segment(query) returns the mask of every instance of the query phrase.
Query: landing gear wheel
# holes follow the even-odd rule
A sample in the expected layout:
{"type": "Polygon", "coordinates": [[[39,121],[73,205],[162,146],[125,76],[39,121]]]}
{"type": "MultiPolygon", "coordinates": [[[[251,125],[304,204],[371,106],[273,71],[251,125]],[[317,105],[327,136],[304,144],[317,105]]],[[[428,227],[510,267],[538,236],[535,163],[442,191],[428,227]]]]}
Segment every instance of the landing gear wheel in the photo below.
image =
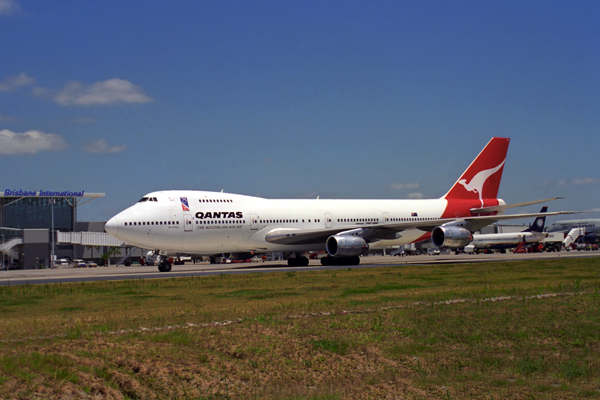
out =
{"type": "Polygon", "coordinates": [[[158,268],[159,272],[167,272],[171,271],[172,267],[170,263],[166,260],[159,262],[158,268]]]}
{"type": "Polygon", "coordinates": [[[335,265],[335,260],[333,257],[329,256],[326,256],[321,258],[321,264],[324,266],[328,266],[335,265]]]}
{"type": "Polygon", "coordinates": [[[289,258],[288,261],[288,266],[293,266],[291,267],[300,266],[308,266],[309,264],[309,259],[303,256],[298,257],[289,258]]]}

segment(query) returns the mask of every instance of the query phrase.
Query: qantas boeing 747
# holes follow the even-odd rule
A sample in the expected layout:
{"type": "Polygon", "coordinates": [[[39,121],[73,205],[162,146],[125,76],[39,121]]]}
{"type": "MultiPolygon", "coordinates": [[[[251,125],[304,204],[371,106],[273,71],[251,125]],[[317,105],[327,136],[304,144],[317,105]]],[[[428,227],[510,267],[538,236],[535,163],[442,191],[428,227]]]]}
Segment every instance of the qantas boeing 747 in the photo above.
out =
{"type": "MultiPolygon", "coordinates": [[[[107,221],[105,229],[111,235],[131,245],[156,250],[158,255],[179,254],[216,256],[224,254],[231,259],[247,259],[253,255],[282,251],[290,266],[304,266],[309,264],[304,252],[325,250],[329,255],[320,259],[323,265],[357,265],[368,249],[413,243],[431,239],[437,247],[461,248],[472,242],[472,233],[487,225],[502,220],[576,213],[568,211],[561,212],[502,215],[506,209],[545,202],[556,198],[532,201],[508,205],[497,196],[510,138],[492,138],[481,152],[445,195],[439,199],[397,200],[373,200],[269,199],[219,192],[184,190],[152,192],[141,198],[138,202],[107,221]]],[[[167,257],[163,257],[158,271],[165,272],[172,270],[167,257]]]]}

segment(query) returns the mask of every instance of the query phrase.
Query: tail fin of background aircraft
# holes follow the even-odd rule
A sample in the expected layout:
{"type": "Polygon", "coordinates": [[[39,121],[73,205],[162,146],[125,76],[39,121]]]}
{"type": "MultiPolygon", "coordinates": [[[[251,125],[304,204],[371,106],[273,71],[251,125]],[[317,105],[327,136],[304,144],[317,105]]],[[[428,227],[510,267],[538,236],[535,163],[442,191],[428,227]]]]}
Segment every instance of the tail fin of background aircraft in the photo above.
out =
{"type": "MultiPolygon", "coordinates": [[[[544,216],[540,216],[542,217],[537,217],[531,227],[524,231],[527,232],[543,232],[545,224],[545,221],[546,217],[544,216]]],[[[543,206],[540,212],[542,213],[546,213],[548,208],[547,206],[543,206]]]]}
{"type": "Polygon", "coordinates": [[[496,199],[497,197],[510,138],[503,138],[493,137],[443,198],[448,199],[481,200],[483,207],[483,199],[496,199]]]}

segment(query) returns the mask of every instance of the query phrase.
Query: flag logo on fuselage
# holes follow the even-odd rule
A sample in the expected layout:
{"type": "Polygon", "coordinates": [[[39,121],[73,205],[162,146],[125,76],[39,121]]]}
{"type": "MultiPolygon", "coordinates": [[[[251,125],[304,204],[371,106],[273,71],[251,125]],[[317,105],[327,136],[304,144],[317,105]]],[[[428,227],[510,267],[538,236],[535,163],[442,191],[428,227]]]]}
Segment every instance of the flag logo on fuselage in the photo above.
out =
{"type": "Polygon", "coordinates": [[[189,205],[187,197],[180,197],[182,208],[183,211],[190,211],[189,205]]]}

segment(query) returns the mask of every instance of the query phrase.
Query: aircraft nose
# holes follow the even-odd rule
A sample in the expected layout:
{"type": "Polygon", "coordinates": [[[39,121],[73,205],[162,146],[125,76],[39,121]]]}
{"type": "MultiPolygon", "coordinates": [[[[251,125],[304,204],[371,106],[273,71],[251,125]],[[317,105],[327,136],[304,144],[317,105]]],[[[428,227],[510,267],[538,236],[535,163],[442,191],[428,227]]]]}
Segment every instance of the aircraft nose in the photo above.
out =
{"type": "Polygon", "coordinates": [[[118,232],[118,220],[116,216],[107,221],[105,225],[105,231],[111,235],[115,237],[117,236],[118,232]]]}

